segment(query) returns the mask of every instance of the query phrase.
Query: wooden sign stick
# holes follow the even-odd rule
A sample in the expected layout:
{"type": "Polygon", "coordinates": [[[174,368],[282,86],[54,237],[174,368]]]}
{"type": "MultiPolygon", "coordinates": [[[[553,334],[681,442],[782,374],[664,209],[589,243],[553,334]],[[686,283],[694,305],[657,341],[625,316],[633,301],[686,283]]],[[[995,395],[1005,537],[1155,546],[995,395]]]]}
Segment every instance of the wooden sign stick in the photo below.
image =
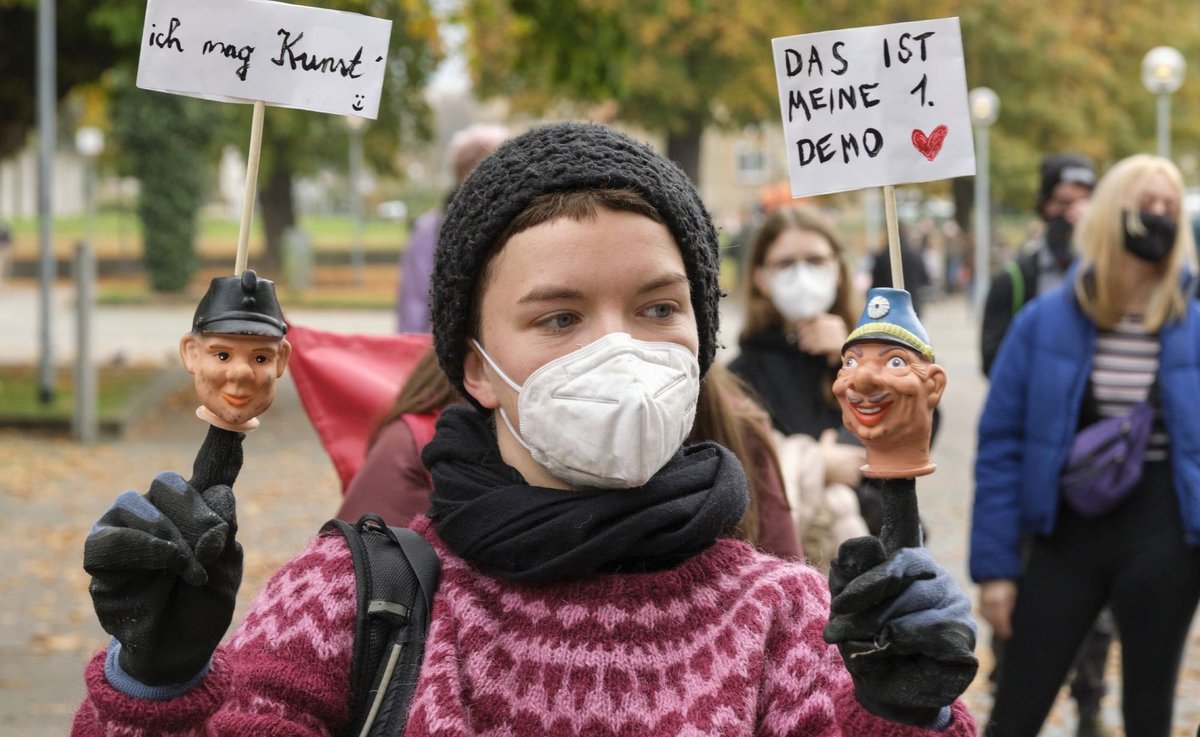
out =
{"type": "Polygon", "coordinates": [[[254,104],[250,142],[248,151],[243,208],[241,218],[235,265],[235,275],[241,275],[247,266],[249,234],[256,196],[256,187],[260,158],[262,133],[265,105],[263,101],[256,101],[254,104]]]}
{"type": "Polygon", "coordinates": [[[895,194],[895,186],[886,184],[883,188],[890,261],[893,287],[897,289],[905,289],[903,272],[895,194]]]}

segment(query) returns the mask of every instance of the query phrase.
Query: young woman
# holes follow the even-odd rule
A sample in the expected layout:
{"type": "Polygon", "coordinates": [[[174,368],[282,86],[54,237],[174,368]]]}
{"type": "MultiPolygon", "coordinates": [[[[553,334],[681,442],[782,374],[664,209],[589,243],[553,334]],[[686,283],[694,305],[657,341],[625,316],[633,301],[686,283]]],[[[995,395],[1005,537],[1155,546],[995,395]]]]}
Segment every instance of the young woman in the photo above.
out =
{"type": "MultiPolygon", "coordinates": [[[[450,207],[438,248],[431,293],[435,348],[444,372],[471,404],[445,408],[423,458],[433,477],[430,513],[412,524],[438,551],[442,567],[422,668],[409,711],[405,735],[578,734],[922,735],[935,728],[955,737],[974,734],[972,719],[957,698],[975,674],[969,603],[924,549],[900,549],[870,568],[849,558],[836,565],[835,597],[814,569],[763,554],[721,533],[742,518],[747,502],[745,474],[731,453],[717,444],[682,445],[692,426],[699,383],[716,352],[719,296],[716,231],[687,175],[646,146],[601,126],[569,123],[538,128],[503,145],[468,178],[450,207]]],[[[341,536],[321,535],[271,580],[227,645],[215,648],[231,616],[240,563],[228,488],[193,489],[175,474],[161,474],[147,495],[123,495],[90,535],[85,552],[96,610],[115,642],[87,666],[88,695],[76,718],[75,734],[331,734],[346,724],[355,606],[353,567],[341,536]]]]}
{"type": "Polygon", "coordinates": [[[996,359],[979,433],[970,564],[972,577],[981,584],[981,611],[999,635],[1010,635],[988,734],[999,736],[1037,734],[1083,638],[1103,606],[1109,603],[1122,638],[1124,732],[1132,737],[1165,737],[1170,733],[1174,689],[1186,636],[1200,596],[1200,416],[1190,409],[1200,392],[1200,307],[1184,293],[1195,260],[1191,229],[1181,225],[1183,186],[1179,172],[1169,160],[1141,154],[1121,161],[1099,182],[1091,207],[1075,231],[1081,262],[1063,285],[1037,298],[1020,312],[996,359]],[[1104,514],[1067,499],[1059,479],[1077,432],[1101,418],[1116,416],[1149,398],[1157,418],[1149,438],[1139,482],[1122,502],[1104,514]],[[1032,537],[1027,560],[1022,567],[1021,535],[1032,537]]]}
{"type": "Polygon", "coordinates": [[[770,212],[751,243],[745,299],[745,320],[740,339],[740,353],[729,365],[767,409],[778,432],[777,444],[796,527],[807,556],[819,567],[826,570],[841,541],[879,529],[879,500],[861,485],[860,467],[865,463],[864,449],[849,433],[838,433],[842,425],[841,411],[831,391],[840,364],[842,346],[862,308],[853,291],[841,244],[832,226],[816,209],[806,206],[784,206],[770,212]]]}
{"type": "Polygon", "coordinates": [[[740,353],[729,366],[760,398],[778,430],[785,435],[801,433],[818,439],[826,430],[841,428],[841,412],[832,394],[832,383],[840,365],[842,345],[862,310],[853,290],[840,241],[830,224],[812,207],[786,206],[772,210],[751,242],[745,292],[745,321],[740,338],[740,353]]]}

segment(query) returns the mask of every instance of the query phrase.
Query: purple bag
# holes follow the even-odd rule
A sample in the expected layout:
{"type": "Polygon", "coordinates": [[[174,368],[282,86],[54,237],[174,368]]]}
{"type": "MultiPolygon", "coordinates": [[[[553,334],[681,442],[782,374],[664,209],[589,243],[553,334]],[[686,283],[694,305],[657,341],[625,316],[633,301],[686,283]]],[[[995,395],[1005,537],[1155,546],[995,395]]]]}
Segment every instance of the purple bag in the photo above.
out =
{"type": "Polygon", "coordinates": [[[1064,498],[1071,508],[1085,518],[1094,518],[1111,510],[1124,500],[1135,487],[1142,476],[1143,460],[1154,418],[1154,407],[1147,401],[1134,405],[1122,415],[1104,419],[1089,425],[1077,433],[1060,476],[1060,482],[1064,498]]]}

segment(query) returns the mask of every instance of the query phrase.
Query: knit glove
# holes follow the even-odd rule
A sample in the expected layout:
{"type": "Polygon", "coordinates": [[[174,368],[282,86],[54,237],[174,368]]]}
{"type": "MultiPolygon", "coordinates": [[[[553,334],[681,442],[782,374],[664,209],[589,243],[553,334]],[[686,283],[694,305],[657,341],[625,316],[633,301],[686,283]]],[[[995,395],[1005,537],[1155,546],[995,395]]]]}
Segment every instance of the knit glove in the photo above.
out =
{"type": "Polygon", "coordinates": [[[971,684],[979,664],[973,653],[976,632],[969,601],[945,570],[936,564],[925,548],[904,547],[887,556],[878,537],[860,537],[843,542],[830,571],[831,615],[823,634],[826,642],[837,645],[855,685],[857,699],[871,713],[893,721],[921,727],[934,725],[945,719],[945,709],[971,684]]]}
{"type": "Polygon", "coordinates": [[[90,591],[101,626],[120,643],[117,659],[122,672],[144,686],[157,687],[188,683],[205,671],[211,657],[231,621],[243,568],[243,552],[235,537],[237,522],[231,485],[241,467],[241,435],[214,427],[197,457],[192,481],[186,481],[173,472],[159,473],[144,496],[133,491],[122,493],[94,526],[84,545],[84,568],[92,577],[90,591]]]}

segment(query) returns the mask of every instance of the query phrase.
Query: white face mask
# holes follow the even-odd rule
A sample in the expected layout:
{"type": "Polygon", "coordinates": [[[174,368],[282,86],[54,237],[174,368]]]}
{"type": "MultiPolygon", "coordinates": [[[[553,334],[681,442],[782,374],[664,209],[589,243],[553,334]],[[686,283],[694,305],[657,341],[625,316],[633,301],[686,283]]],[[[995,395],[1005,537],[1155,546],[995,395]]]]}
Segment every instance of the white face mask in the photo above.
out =
{"type": "Polygon", "coordinates": [[[798,322],[827,312],[832,306],[836,297],[838,282],[838,273],[836,265],[822,266],[813,266],[803,262],[798,262],[770,276],[770,300],[783,317],[790,322],[798,322]]]}
{"type": "Polygon", "coordinates": [[[644,485],[678,450],[692,429],[699,389],[699,368],[696,356],[676,343],[637,341],[626,333],[611,333],[586,346],[539,367],[518,387],[496,364],[477,341],[472,341],[489,365],[518,395],[518,415],[521,431],[517,433],[502,407],[499,412],[510,433],[529,451],[534,460],[558,478],[576,487],[632,488],[644,485]]]}

